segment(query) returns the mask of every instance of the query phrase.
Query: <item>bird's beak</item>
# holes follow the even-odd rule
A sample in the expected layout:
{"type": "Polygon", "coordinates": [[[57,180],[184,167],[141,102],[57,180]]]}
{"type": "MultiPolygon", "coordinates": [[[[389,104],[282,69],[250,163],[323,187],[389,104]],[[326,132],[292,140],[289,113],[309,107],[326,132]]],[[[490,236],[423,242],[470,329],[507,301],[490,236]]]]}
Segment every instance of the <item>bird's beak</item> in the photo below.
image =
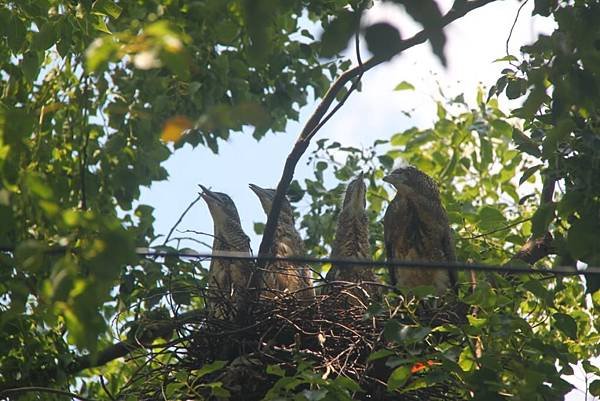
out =
{"type": "Polygon", "coordinates": [[[395,186],[399,184],[403,184],[404,182],[404,178],[401,174],[394,172],[391,173],[383,177],[383,181],[387,182],[395,186]]]}
{"type": "Polygon", "coordinates": [[[249,184],[250,189],[257,195],[265,213],[269,214],[272,205],[272,201],[270,192],[265,189],[258,186],[254,184],[249,184]]]}
{"type": "Polygon", "coordinates": [[[249,186],[252,191],[261,199],[267,195],[266,190],[254,184],[250,183],[249,186]]]}
{"type": "Polygon", "coordinates": [[[199,187],[203,190],[200,194],[201,197],[208,203],[215,203],[220,204],[221,202],[219,198],[211,191],[203,185],[199,184],[199,187]]]}
{"type": "Polygon", "coordinates": [[[361,172],[349,185],[350,191],[348,200],[343,203],[350,207],[354,210],[364,209],[365,205],[366,187],[363,180],[363,173],[361,172]]]}

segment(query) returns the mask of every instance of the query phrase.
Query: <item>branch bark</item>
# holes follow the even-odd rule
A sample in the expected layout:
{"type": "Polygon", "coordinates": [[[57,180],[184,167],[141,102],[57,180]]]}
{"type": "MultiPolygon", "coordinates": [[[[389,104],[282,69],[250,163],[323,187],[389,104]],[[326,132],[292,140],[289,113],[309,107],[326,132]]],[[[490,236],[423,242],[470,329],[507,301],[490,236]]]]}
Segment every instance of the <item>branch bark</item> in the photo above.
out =
{"type": "MultiPolygon", "coordinates": [[[[385,61],[386,59],[371,58],[364,63],[343,73],[331,86],[304,127],[286,161],[267,220],[262,240],[259,249],[259,256],[269,255],[272,244],[276,227],[284,197],[293,178],[296,166],[301,157],[309,146],[311,140],[322,125],[321,122],[337,95],[348,82],[385,61]]],[[[473,10],[497,0],[474,0],[456,2],[451,10],[440,19],[439,24],[435,29],[439,30],[473,10]]],[[[424,29],[408,39],[402,41],[396,55],[410,48],[427,41],[430,31],[424,29]]]]}
{"type": "Polygon", "coordinates": [[[100,352],[94,357],[87,355],[79,356],[72,364],[67,367],[67,372],[72,374],[90,368],[102,366],[116,359],[126,356],[136,350],[141,348],[150,347],[153,341],[160,337],[166,332],[175,329],[183,324],[188,323],[205,318],[206,314],[204,310],[194,310],[182,314],[177,317],[156,325],[143,334],[143,341],[133,339],[119,342],[109,346],[100,352]]]}
{"type": "Polygon", "coordinates": [[[93,399],[81,396],[77,394],[66,391],[45,387],[33,386],[27,387],[21,387],[6,389],[0,391],[0,397],[11,394],[16,394],[32,392],[41,393],[46,393],[58,395],[66,397],[83,401],[96,401],[93,399]]]}

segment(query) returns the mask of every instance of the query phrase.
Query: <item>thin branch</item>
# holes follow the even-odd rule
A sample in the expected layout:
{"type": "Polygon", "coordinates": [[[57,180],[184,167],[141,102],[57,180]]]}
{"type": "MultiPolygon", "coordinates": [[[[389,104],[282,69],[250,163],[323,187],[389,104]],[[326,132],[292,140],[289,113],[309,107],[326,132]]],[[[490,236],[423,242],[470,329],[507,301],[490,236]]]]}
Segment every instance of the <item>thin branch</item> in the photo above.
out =
{"type": "Polygon", "coordinates": [[[524,219],[518,220],[512,223],[507,225],[500,228],[489,231],[479,234],[470,236],[470,237],[462,238],[460,239],[467,240],[471,240],[476,239],[490,235],[498,232],[507,230],[513,227],[523,223],[531,220],[531,218],[526,218],[524,219]]]}
{"type": "Polygon", "coordinates": [[[99,376],[101,385],[103,389],[108,396],[111,400],[112,401],[117,401],[110,391],[108,389],[106,385],[105,380],[103,375],[101,375],[99,376]]]}
{"type": "MultiPolygon", "coordinates": [[[[259,250],[259,255],[266,255],[270,253],[276,227],[284,197],[293,178],[297,163],[308,147],[312,137],[321,126],[321,122],[337,95],[348,82],[385,61],[380,58],[371,58],[366,62],[355,67],[342,74],[331,86],[304,127],[286,161],[268,217],[259,250]]],[[[440,19],[438,26],[431,28],[437,30],[442,28],[473,10],[497,0],[474,0],[458,4],[440,19]]],[[[398,48],[398,54],[407,49],[426,42],[430,34],[430,30],[422,30],[409,39],[402,41],[398,48]]]]}
{"type": "Polygon", "coordinates": [[[520,13],[529,0],[525,0],[518,9],[518,10],[515,17],[505,44],[506,55],[508,56],[510,55],[509,50],[509,43],[511,39],[513,32],[519,18],[520,13]]]}
{"type": "Polygon", "coordinates": [[[61,390],[51,388],[34,386],[30,386],[24,387],[11,388],[0,391],[0,397],[11,394],[17,394],[21,393],[34,392],[49,393],[77,399],[83,401],[96,401],[93,399],[89,398],[78,395],[77,394],[61,390]]]}
{"type": "Polygon", "coordinates": [[[195,204],[201,199],[201,195],[198,195],[196,199],[191,202],[180,216],[178,220],[176,222],[171,228],[169,232],[162,245],[166,245],[169,241],[171,236],[178,225],[180,224],[184,217],[195,204]]]}
{"type": "Polygon", "coordinates": [[[116,359],[126,356],[136,350],[145,347],[151,348],[154,340],[160,337],[164,332],[205,317],[207,313],[203,310],[193,310],[182,314],[177,317],[154,326],[147,331],[148,337],[144,339],[143,343],[135,339],[123,341],[111,345],[99,352],[96,358],[92,358],[88,355],[84,355],[77,358],[73,364],[69,365],[66,369],[68,373],[76,373],[83,370],[104,365],[116,359]]]}

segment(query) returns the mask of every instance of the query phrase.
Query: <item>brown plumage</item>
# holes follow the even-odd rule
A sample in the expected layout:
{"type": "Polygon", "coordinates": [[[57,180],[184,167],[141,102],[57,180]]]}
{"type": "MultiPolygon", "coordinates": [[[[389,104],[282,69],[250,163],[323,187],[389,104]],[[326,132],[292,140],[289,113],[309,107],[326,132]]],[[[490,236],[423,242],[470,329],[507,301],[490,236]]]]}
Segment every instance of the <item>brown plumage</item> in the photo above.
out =
{"type": "MultiPolygon", "coordinates": [[[[280,292],[296,293],[300,298],[314,298],[314,290],[312,286],[311,271],[307,265],[284,261],[268,263],[261,275],[262,284],[265,289],[280,292]]],[[[288,200],[284,198],[274,236],[273,244],[270,250],[270,255],[278,257],[305,256],[304,242],[295,227],[292,208],[288,200]]],[[[272,189],[265,189],[250,183],[250,188],[257,195],[266,214],[269,214],[276,191],[272,189]]],[[[267,296],[271,294],[266,292],[267,296]]]]}
{"type": "MultiPolygon", "coordinates": [[[[366,188],[362,173],[350,183],[347,188],[341,212],[338,217],[335,237],[332,247],[331,258],[337,258],[364,260],[371,259],[371,251],[369,242],[368,219],[365,208],[366,200],[366,188]]],[[[347,265],[343,264],[334,264],[328,272],[326,277],[327,281],[332,282],[338,281],[356,283],[376,281],[375,275],[371,268],[358,265],[347,265]]],[[[374,296],[378,291],[378,287],[371,285],[362,285],[360,290],[352,291],[349,299],[356,296],[363,301],[370,296],[374,296]]],[[[323,293],[330,293],[330,287],[326,286],[323,293]]]]}
{"type": "MultiPolygon", "coordinates": [[[[404,167],[395,170],[384,178],[384,181],[391,183],[397,190],[396,196],[387,208],[384,218],[384,235],[387,260],[455,262],[455,252],[447,215],[441,203],[437,185],[428,175],[413,167],[404,167]]],[[[432,285],[440,295],[444,293],[451,288],[455,290],[456,278],[456,271],[447,269],[390,268],[390,280],[393,285],[397,284],[403,287],[413,288],[417,286],[432,285]]]]}
{"type": "MultiPolygon", "coordinates": [[[[246,261],[238,260],[212,259],[209,272],[209,287],[208,306],[220,317],[231,316],[235,311],[229,310],[232,306],[237,309],[243,301],[243,290],[247,289],[251,279],[251,271],[246,261]]],[[[211,191],[201,185],[203,191],[201,195],[208,205],[214,224],[214,231],[213,252],[223,251],[230,252],[238,252],[245,255],[250,255],[250,240],[243,231],[235,204],[227,194],[211,191]]]]}

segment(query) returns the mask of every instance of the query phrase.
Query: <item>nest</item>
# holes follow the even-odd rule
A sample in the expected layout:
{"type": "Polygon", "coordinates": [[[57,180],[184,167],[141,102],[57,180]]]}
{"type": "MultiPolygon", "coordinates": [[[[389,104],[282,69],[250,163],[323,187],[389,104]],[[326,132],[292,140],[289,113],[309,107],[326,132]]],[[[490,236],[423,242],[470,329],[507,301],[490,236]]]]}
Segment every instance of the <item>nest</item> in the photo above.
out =
{"type": "Polygon", "coordinates": [[[397,359],[436,354],[435,343],[445,339],[430,335],[426,341],[404,345],[389,340],[386,330],[386,323],[392,320],[401,325],[433,327],[448,323],[463,323],[466,308],[454,302],[436,302],[439,306],[395,296],[382,297],[375,304],[360,295],[367,293],[361,284],[349,283],[334,288],[310,301],[298,294],[262,294],[258,297],[250,293],[241,313],[240,306],[226,305],[230,315],[217,318],[206,315],[182,322],[177,329],[179,340],[171,342],[159,352],[144,356],[145,362],[144,368],[140,368],[121,395],[132,395],[141,400],[164,400],[165,394],[172,390],[172,399],[216,400],[228,397],[233,400],[262,400],[274,385],[284,377],[299,379],[292,392],[299,392],[317,388],[323,379],[349,378],[361,387],[352,391],[351,398],[359,400],[439,400],[460,399],[456,384],[449,379],[409,391],[388,391],[387,380],[395,366],[386,362],[386,358],[370,360],[372,352],[383,350],[397,359]]]}

